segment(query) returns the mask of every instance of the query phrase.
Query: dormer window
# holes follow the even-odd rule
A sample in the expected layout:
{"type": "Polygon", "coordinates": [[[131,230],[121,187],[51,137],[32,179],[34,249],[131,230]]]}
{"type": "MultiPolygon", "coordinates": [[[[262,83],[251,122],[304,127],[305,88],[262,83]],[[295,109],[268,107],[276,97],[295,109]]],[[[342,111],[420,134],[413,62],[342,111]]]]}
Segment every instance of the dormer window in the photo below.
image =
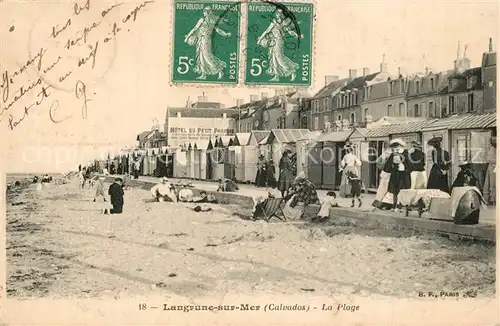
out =
{"type": "Polygon", "coordinates": [[[433,91],[435,87],[434,80],[434,78],[430,78],[430,89],[433,91]]]}
{"type": "Polygon", "coordinates": [[[416,93],[419,94],[421,93],[421,89],[420,85],[421,87],[420,81],[416,81],[416,93]]]}
{"type": "Polygon", "coordinates": [[[468,89],[472,88],[473,84],[473,78],[472,76],[468,76],[467,79],[467,87],[468,89]]]}
{"type": "Polygon", "coordinates": [[[452,91],[453,89],[453,87],[452,80],[449,80],[448,87],[448,91],[452,91]]]}

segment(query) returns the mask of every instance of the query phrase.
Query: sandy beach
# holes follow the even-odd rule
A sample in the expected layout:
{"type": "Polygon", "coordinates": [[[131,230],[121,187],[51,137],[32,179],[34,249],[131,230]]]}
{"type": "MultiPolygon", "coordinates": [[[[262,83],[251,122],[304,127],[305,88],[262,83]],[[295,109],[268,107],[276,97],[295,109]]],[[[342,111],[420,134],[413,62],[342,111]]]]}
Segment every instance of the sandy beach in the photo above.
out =
{"type": "Polygon", "coordinates": [[[493,297],[495,289],[495,247],[480,243],[451,241],[438,236],[363,229],[349,225],[323,228],[299,222],[292,223],[251,221],[235,216],[234,212],[242,213],[240,208],[228,205],[212,205],[213,211],[196,213],[192,209],[195,204],[149,203],[149,192],[138,189],[126,189],[124,213],[120,215],[104,215],[99,212],[108,205],[99,198],[97,204],[93,202],[94,189],[79,190],[75,179],[66,184],[49,184],[38,194],[34,184],[8,192],[7,213],[7,296],[18,299],[39,298],[122,298],[133,295],[172,294],[193,297],[204,295],[238,294],[293,294],[303,292],[314,292],[319,295],[342,294],[353,294],[361,296],[417,297],[418,291],[474,291],[478,297],[493,297]]]}

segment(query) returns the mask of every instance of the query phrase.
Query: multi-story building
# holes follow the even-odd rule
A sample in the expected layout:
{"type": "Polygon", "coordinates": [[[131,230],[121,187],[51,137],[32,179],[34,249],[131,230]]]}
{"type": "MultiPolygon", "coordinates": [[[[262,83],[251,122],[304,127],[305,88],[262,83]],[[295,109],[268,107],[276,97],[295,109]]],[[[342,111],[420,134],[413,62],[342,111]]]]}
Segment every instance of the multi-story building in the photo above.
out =
{"type": "Polygon", "coordinates": [[[329,128],[329,123],[333,120],[332,105],[332,99],[341,89],[347,85],[350,80],[350,78],[339,79],[339,76],[325,76],[325,86],[311,98],[311,117],[308,130],[324,130],[329,128]]]}
{"type": "Polygon", "coordinates": [[[235,131],[235,121],[232,117],[236,111],[231,108],[225,108],[222,104],[214,102],[209,102],[205,96],[200,96],[195,104],[187,103],[185,107],[168,107],[166,111],[165,127],[166,139],[168,146],[174,147],[178,147],[187,143],[208,142],[208,140],[217,137],[228,135],[234,135],[235,131]]]}
{"type": "Polygon", "coordinates": [[[307,129],[312,130],[311,125],[312,118],[311,105],[312,100],[310,96],[309,98],[303,98],[301,102],[299,104],[299,117],[300,123],[299,128],[302,129],[307,129]]]}
{"type": "Polygon", "coordinates": [[[483,54],[481,69],[481,75],[483,87],[483,98],[484,112],[492,112],[496,111],[496,93],[497,89],[496,84],[496,51],[493,51],[492,39],[490,37],[489,43],[489,47],[488,52],[483,54]]]}
{"type": "Polygon", "coordinates": [[[425,74],[416,74],[408,78],[407,93],[406,99],[408,110],[408,116],[413,117],[421,117],[430,118],[441,117],[441,98],[440,93],[448,84],[448,78],[453,72],[453,70],[446,71],[435,73],[426,68],[425,74]]]}
{"type": "Polygon", "coordinates": [[[366,81],[364,87],[364,97],[361,105],[363,118],[370,116],[374,121],[385,116],[399,116],[397,117],[407,116],[407,106],[405,97],[407,88],[407,77],[403,75],[399,67],[397,76],[391,76],[388,71],[388,66],[384,58],[380,66],[380,72],[376,77],[369,81],[366,81]]]}

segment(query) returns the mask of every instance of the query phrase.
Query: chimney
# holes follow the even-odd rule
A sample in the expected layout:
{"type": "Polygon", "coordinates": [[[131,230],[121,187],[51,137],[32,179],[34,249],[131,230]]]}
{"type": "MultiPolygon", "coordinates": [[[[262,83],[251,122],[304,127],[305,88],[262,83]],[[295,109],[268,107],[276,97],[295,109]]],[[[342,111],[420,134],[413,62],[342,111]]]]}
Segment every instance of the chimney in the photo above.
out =
{"type": "Polygon", "coordinates": [[[429,71],[430,71],[429,67],[425,67],[425,74],[426,76],[429,75],[429,71]]]}
{"type": "Polygon", "coordinates": [[[263,92],[262,94],[261,92],[261,99],[263,99],[263,100],[268,98],[268,93],[263,92]]]}
{"type": "Polygon", "coordinates": [[[493,49],[492,38],[489,38],[489,52],[493,52],[493,49]]]}
{"type": "Polygon", "coordinates": [[[349,69],[349,78],[353,79],[357,77],[357,70],[355,69],[349,69]]]}
{"type": "Polygon", "coordinates": [[[181,112],[177,112],[177,117],[180,118],[181,116],[181,112]]]}
{"type": "Polygon", "coordinates": [[[383,54],[382,63],[381,61],[380,68],[380,72],[384,72],[384,73],[388,72],[388,65],[385,61],[385,54],[383,54]]]}
{"type": "Polygon", "coordinates": [[[338,81],[339,80],[339,76],[333,75],[326,75],[325,78],[325,86],[326,86],[335,81],[338,81]]]}
{"type": "Polygon", "coordinates": [[[237,99],[237,106],[240,106],[244,104],[244,100],[242,99],[237,99]]]}
{"type": "Polygon", "coordinates": [[[398,67],[398,73],[397,77],[400,78],[402,74],[401,67],[398,67]]]}
{"type": "Polygon", "coordinates": [[[368,67],[364,67],[363,70],[363,76],[366,76],[370,74],[370,69],[368,67]]]}
{"type": "Polygon", "coordinates": [[[227,117],[227,113],[223,113],[222,116],[223,119],[226,119],[227,117]]]}
{"type": "Polygon", "coordinates": [[[250,102],[255,102],[260,100],[259,95],[257,94],[251,94],[250,97],[250,102]]]}

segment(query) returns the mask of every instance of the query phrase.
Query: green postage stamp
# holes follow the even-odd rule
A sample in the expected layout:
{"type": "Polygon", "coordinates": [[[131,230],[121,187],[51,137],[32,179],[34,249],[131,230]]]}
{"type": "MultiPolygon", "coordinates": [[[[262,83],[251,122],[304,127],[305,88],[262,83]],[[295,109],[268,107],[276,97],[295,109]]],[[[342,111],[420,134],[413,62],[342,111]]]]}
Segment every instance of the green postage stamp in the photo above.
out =
{"type": "Polygon", "coordinates": [[[314,16],[313,3],[285,2],[248,2],[247,7],[245,84],[272,85],[291,85],[310,86],[312,78],[313,23],[314,16]]]}
{"type": "Polygon", "coordinates": [[[174,1],[174,20],[172,78],[173,83],[193,83],[234,84],[238,83],[239,65],[239,51],[241,6],[239,2],[217,1],[174,1]]]}

